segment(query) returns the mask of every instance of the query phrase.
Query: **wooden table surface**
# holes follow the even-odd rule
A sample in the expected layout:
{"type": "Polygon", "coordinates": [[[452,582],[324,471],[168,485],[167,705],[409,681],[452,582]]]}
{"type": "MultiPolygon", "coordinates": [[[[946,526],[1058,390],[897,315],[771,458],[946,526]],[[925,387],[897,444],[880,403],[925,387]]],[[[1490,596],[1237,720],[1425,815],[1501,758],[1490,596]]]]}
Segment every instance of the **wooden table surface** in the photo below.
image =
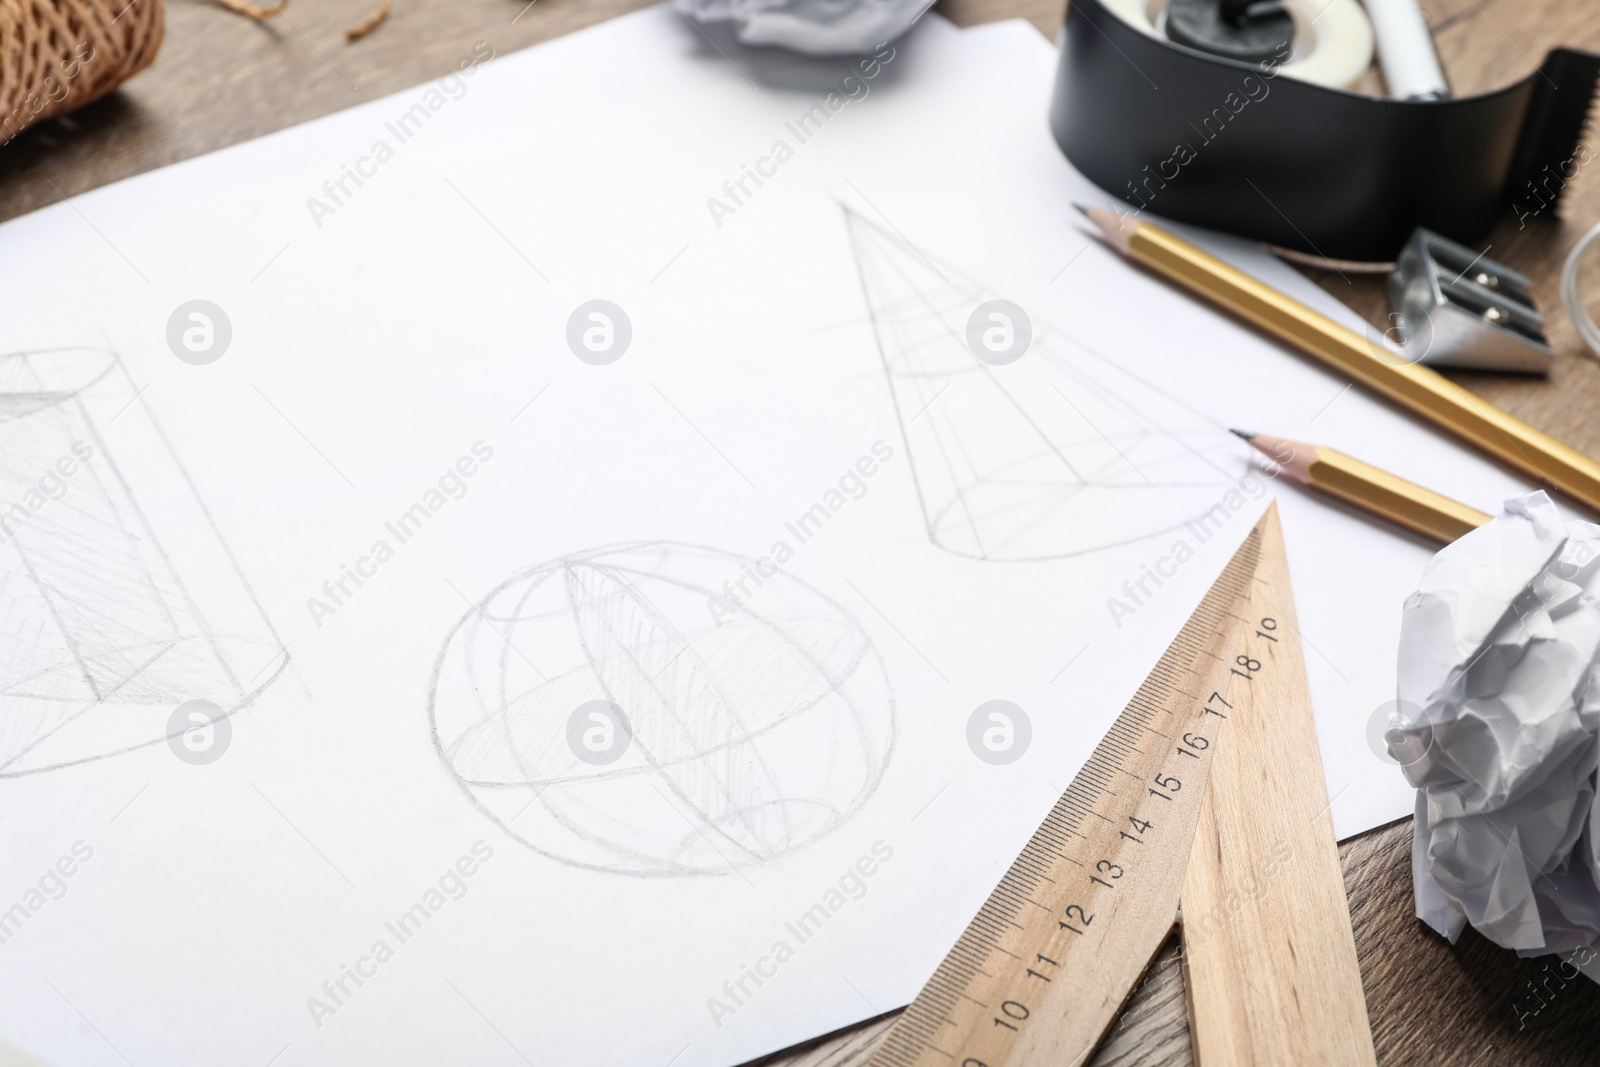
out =
{"type": "MultiPolygon", "coordinates": [[[[203,0],[169,0],[167,38],[155,65],[110,98],[32,130],[0,149],[0,219],[9,218],[127,176],[242,141],[439,77],[480,41],[503,55],[639,7],[643,0],[397,0],[389,22],[363,41],[347,45],[341,30],[366,15],[369,0],[295,2],[277,20],[256,24],[203,0]]],[[[1565,984],[1548,960],[1521,960],[1468,931],[1456,947],[1441,941],[1412,917],[1409,819],[1346,841],[1341,852],[1368,1004],[1380,1063],[1474,1066],[1600,1064],[1600,988],[1586,980],[1565,984]]],[[[1570,182],[1561,220],[1548,213],[1522,227],[1508,219],[1487,242],[1490,255],[1530,275],[1559,359],[1548,382],[1462,374],[1458,380],[1522,418],[1592,454],[1600,454],[1600,363],[1585,355],[1559,304],[1557,281],[1564,252],[1600,215],[1600,181],[1588,166],[1570,182]]],[[[1525,74],[1556,43],[1600,50],[1600,3],[1595,0],[1424,0],[1446,68],[1458,95],[1497,87],[1525,74]]],[[[1093,1063],[1183,1065],[1191,1062],[1177,944],[1169,943],[1093,1063]]],[[[864,1062],[891,1021],[891,1015],[764,1060],[767,1067],[840,1067],[864,1062]]],[[[939,9],[961,25],[1024,16],[1052,40],[1062,18],[1062,0],[944,0],[939,9]]],[[[1317,282],[1377,323],[1387,311],[1379,281],[1369,277],[1311,272],[1317,282]]]]}

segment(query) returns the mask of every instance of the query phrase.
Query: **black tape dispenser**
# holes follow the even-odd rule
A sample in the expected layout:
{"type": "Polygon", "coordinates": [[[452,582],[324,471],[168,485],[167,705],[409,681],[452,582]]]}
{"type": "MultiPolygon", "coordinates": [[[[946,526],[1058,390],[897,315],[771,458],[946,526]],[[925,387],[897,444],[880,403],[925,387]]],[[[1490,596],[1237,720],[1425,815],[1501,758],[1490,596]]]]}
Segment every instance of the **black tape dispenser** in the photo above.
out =
{"type": "Polygon", "coordinates": [[[1171,0],[1165,10],[1164,30],[1170,39],[1200,51],[1247,63],[1257,63],[1284,56],[1292,46],[1295,30],[1292,16],[1279,0],[1171,0]]]}
{"type": "Polygon", "coordinates": [[[1538,71],[1504,89],[1468,98],[1386,99],[1349,91],[1373,62],[1373,26],[1355,0],[1318,0],[1309,17],[1290,0],[1069,0],[1051,115],[1053,135],[1068,158],[1086,177],[1135,208],[1324,258],[1390,262],[1419,225],[1460,242],[1476,242],[1508,211],[1521,217],[1546,211],[1590,153],[1579,143],[1600,72],[1600,55],[1568,49],[1551,50],[1538,71]]]}

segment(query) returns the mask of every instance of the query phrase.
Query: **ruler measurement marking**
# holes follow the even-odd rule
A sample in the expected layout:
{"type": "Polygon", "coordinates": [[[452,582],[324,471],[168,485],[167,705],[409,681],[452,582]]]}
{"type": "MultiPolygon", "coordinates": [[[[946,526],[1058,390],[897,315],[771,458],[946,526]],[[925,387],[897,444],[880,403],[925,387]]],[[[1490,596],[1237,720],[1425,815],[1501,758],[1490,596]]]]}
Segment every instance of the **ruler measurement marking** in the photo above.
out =
{"type": "MultiPolygon", "coordinates": [[[[1236,636],[1218,628],[1227,616],[1251,624],[1229,609],[1248,587],[1260,550],[1260,534],[1253,532],[1074,777],[919,997],[893,1029],[870,1067],[911,1067],[929,1049],[966,1065],[1011,1062],[1006,1052],[984,1053],[996,1040],[1008,1047],[1040,1005],[1026,991],[1038,986],[1022,977],[1024,973],[1051,981],[1031,968],[1003,964],[997,976],[974,962],[1002,954],[1022,964],[1025,958],[996,943],[1008,925],[1021,930],[1019,947],[1041,948],[1037,967],[1058,967],[1064,977],[1083,972],[1117,929],[1119,889],[1139,895],[1146,853],[1133,848],[1164,840],[1186,820],[1194,819],[1214,748],[1201,755],[1151,725],[1157,711],[1169,716],[1181,711],[1184,723],[1210,724],[1206,713],[1221,715],[1175,681],[1185,673],[1212,680],[1224,703],[1237,699],[1229,691],[1231,678],[1213,666],[1206,673],[1193,669],[1203,656],[1225,666],[1228,661],[1210,651],[1236,636]],[[1161,792],[1163,814],[1153,821],[1137,819],[1154,803],[1140,794],[1116,812],[1146,830],[1133,836],[1088,802],[1102,794],[1124,799],[1105,785],[1117,773],[1145,782],[1146,773],[1134,773],[1130,765],[1142,772],[1156,771],[1158,783],[1184,776],[1186,781],[1161,792]],[[949,1007],[961,996],[987,1010],[990,1006],[965,992],[978,982],[980,976],[1017,998],[1007,1000],[997,1036],[986,1033],[982,1018],[969,1021],[967,1031],[948,1019],[949,1007]],[[1098,886],[1084,886],[1081,895],[1042,872],[1060,859],[1084,869],[1086,864],[1060,850],[1059,843],[1070,835],[1104,851],[1091,878],[1098,886]],[[1032,928],[1016,921],[1021,899],[1055,916],[1035,895],[1059,905],[1078,895],[1057,928],[1031,919],[1032,928]],[[957,1054],[932,1045],[932,1034],[948,1022],[957,1029],[957,1054]],[[1134,743],[1150,732],[1169,743],[1147,750],[1134,743]],[[1107,825],[1088,836],[1079,830],[1089,814],[1107,825]],[[1200,761],[1179,772],[1174,762],[1180,755],[1200,761]],[[942,1003],[946,1010],[936,1017],[929,1014],[942,1003]]],[[[1101,1015],[1094,1013],[1090,1025],[1099,1026],[1101,1015]]],[[[1243,709],[1251,706],[1247,689],[1243,709]]]]}

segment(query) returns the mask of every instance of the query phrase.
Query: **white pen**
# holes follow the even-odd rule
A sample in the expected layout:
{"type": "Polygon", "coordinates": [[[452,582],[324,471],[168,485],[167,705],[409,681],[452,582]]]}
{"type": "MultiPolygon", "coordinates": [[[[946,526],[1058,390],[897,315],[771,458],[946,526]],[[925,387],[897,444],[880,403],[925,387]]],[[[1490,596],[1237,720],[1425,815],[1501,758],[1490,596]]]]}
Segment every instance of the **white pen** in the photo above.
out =
{"type": "Polygon", "coordinates": [[[1379,61],[1391,98],[1409,100],[1448,99],[1450,91],[1425,20],[1416,0],[1365,0],[1365,5],[1373,26],[1379,61]]]}

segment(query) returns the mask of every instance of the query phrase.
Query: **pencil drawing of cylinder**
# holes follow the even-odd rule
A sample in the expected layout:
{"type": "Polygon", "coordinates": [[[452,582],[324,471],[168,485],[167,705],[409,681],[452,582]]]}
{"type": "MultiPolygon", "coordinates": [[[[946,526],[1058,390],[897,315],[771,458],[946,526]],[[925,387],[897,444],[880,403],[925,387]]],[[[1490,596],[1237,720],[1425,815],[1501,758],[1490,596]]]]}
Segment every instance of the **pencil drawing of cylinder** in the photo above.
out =
{"type": "Polygon", "coordinates": [[[0,354],[0,648],[0,777],[11,777],[93,760],[165,740],[173,708],[189,700],[208,700],[230,715],[276,678],[288,660],[285,651],[165,434],[115,354],[88,348],[0,354]]]}

